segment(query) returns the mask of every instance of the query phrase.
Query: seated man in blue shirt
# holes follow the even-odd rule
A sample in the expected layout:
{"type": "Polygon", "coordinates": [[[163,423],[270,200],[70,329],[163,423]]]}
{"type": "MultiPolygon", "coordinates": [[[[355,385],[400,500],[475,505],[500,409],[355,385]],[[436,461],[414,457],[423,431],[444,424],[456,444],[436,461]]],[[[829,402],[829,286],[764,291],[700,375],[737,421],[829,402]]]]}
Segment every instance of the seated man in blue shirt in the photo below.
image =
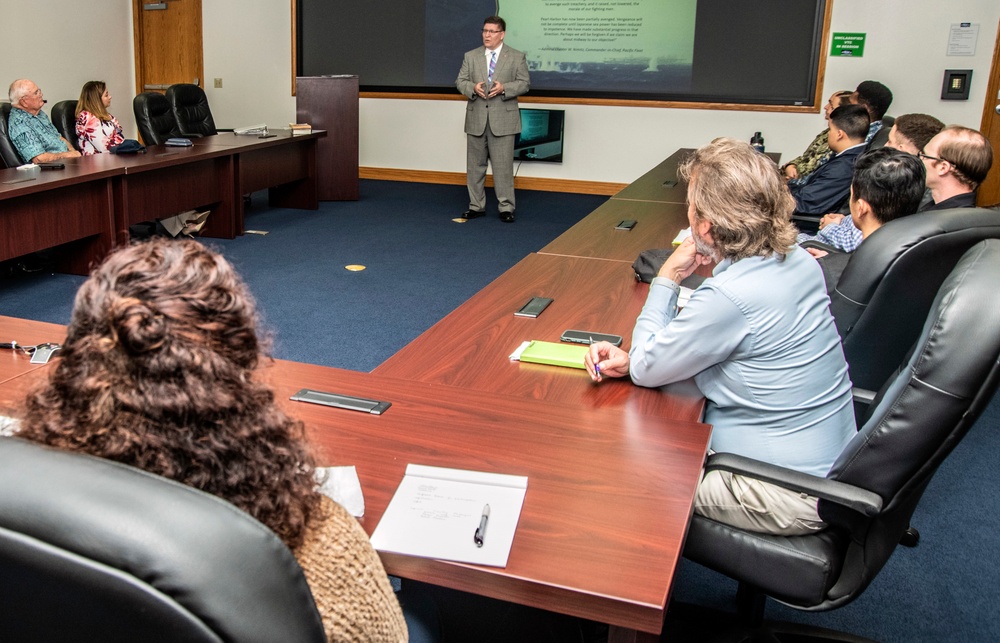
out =
{"type": "Polygon", "coordinates": [[[12,106],[8,123],[9,137],[22,159],[35,163],[40,163],[81,156],[59,133],[47,115],[41,111],[45,101],[42,92],[33,81],[25,79],[14,80],[9,89],[9,96],[12,106]]]}
{"type": "MultiPolygon", "coordinates": [[[[678,171],[688,183],[688,218],[692,235],[669,257],[651,284],[647,300],[637,321],[628,353],[606,342],[594,343],[584,359],[593,380],[630,375],[635,384],[656,387],[692,378],[707,400],[704,421],[713,425],[712,450],[735,453],[823,477],[856,432],[848,370],[817,261],[795,243],[795,229],[789,218],[794,206],[778,168],[768,157],[758,154],[746,143],[730,139],[717,139],[693,154],[678,171]],[[679,283],[699,266],[718,262],[712,277],[703,282],[681,311],[677,306],[679,283]]],[[[806,534],[825,527],[817,512],[817,499],[743,476],[714,470],[703,477],[695,499],[695,512],[715,520],[763,533],[806,534]]]]}
{"type": "Polygon", "coordinates": [[[818,168],[801,183],[788,186],[795,201],[795,212],[811,215],[822,215],[836,210],[847,199],[855,160],[865,149],[865,140],[869,126],[869,118],[867,110],[859,105],[842,105],[831,112],[828,143],[835,156],[818,168]]]}

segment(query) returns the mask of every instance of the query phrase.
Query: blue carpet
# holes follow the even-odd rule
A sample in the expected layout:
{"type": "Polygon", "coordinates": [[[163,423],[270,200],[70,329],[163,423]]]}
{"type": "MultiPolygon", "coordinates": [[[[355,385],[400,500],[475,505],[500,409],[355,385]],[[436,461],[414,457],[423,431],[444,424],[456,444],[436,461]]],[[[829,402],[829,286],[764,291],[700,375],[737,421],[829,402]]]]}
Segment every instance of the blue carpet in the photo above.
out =
{"type": "MultiPolygon", "coordinates": [[[[265,327],[271,331],[275,357],[364,371],[372,369],[529,253],[538,250],[605,201],[604,197],[518,191],[518,222],[504,225],[494,215],[461,224],[450,221],[466,208],[465,187],[364,181],[359,202],[323,203],[316,212],[266,208],[264,195],[255,195],[245,227],[270,232],[265,236],[248,235],[229,241],[207,240],[238,267],[258,301],[265,327]],[[364,272],[346,271],[348,264],[364,264],[364,272]]],[[[1000,640],[1000,619],[994,618],[994,582],[1000,575],[1000,558],[996,554],[999,516],[992,511],[1000,477],[1000,404],[996,399],[933,479],[913,519],[922,539],[915,549],[899,548],[865,593],[851,605],[828,613],[803,613],[769,601],[767,618],[819,625],[889,642],[1000,640]]],[[[0,314],[65,324],[69,319],[73,295],[83,277],[37,272],[0,282],[0,314]]],[[[733,605],[735,582],[684,560],[674,590],[674,600],[729,610],[733,605]]]]}
{"type": "MultiPolygon", "coordinates": [[[[451,221],[465,210],[468,199],[465,187],[362,180],[359,202],[323,202],[317,211],[267,208],[265,194],[255,194],[245,220],[246,229],[269,232],[264,236],[248,234],[233,240],[204,239],[236,265],[256,298],[265,330],[272,338],[272,354],[279,358],[369,372],[532,251],[537,251],[604,202],[606,197],[520,190],[517,194],[518,218],[514,224],[500,222],[496,214],[459,224],[451,221]],[[364,271],[349,272],[347,265],[364,265],[364,271]]],[[[0,287],[0,314],[65,324],[69,321],[73,295],[84,278],[50,273],[37,273],[6,280],[0,287]]],[[[495,208],[493,193],[487,190],[488,202],[495,208]]]]}

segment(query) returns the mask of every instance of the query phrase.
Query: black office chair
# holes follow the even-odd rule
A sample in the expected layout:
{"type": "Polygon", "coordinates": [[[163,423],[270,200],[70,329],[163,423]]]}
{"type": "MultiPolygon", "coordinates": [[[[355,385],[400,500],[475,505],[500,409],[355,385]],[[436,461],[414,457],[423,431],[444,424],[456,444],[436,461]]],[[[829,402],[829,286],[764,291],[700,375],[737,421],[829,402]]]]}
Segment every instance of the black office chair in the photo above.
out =
{"type": "Polygon", "coordinates": [[[0,439],[0,641],[176,641],[221,642],[326,641],[321,620],[303,573],[289,550],[271,531],[227,502],[186,486],[112,461],[47,448],[11,437],[0,439]]]}
{"type": "MultiPolygon", "coordinates": [[[[844,450],[825,479],[730,454],[711,455],[706,468],[738,472],[820,497],[819,512],[829,527],[812,535],[787,537],[750,533],[695,515],[685,545],[684,556],[739,581],[743,631],[738,641],[760,634],[763,641],[781,640],[778,626],[769,626],[762,632],[765,595],[807,611],[831,610],[848,604],[865,590],[890,557],[933,474],[990,402],[1000,382],[1000,295],[995,280],[1000,271],[1000,240],[992,239],[978,243],[966,252],[939,289],[912,352],[878,394],[861,430],[844,450]]],[[[682,632],[686,623],[678,617],[667,625],[682,632]]],[[[703,629],[699,640],[711,640],[703,629]]],[[[696,625],[706,628],[713,624],[702,621],[696,625]]]]}
{"type": "Polygon", "coordinates": [[[163,94],[156,92],[145,92],[137,95],[133,100],[133,111],[142,141],[145,145],[160,145],[170,138],[182,136],[178,126],[169,102],[163,94]]]}
{"type": "Polygon", "coordinates": [[[970,208],[916,214],[891,221],[870,235],[854,253],[830,296],[832,312],[841,336],[853,384],[861,389],[878,390],[896,369],[917,337],[939,287],[968,248],[984,239],[1000,238],[1000,217],[992,210],[970,208]]]}
{"type": "Polygon", "coordinates": [[[871,150],[878,149],[885,146],[888,142],[889,133],[894,123],[895,118],[887,115],[882,117],[882,126],[872,139],[868,143],[866,150],[871,150]]]}
{"type": "Polygon", "coordinates": [[[166,98],[170,104],[179,128],[183,136],[208,136],[218,134],[204,90],[200,86],[192,84],[176,84],[170,86],[166,92],[166,98]]]}
{"type": "Polygon", "coordinates": [[[76,111],[78,100],[65,100],[57,103],[52,107],[50,112],[51,120],[59,132],[71,144],[71,149],[76,150],[80,150],[76,128],[76,111]]]}
{"type": "Polygon", "coordinates": [[[9,137],[8,121],[12,106],[9,102],[2,102],[0,105],[0,160],[6,168],[14,168],[24,163],[9,137]]]}

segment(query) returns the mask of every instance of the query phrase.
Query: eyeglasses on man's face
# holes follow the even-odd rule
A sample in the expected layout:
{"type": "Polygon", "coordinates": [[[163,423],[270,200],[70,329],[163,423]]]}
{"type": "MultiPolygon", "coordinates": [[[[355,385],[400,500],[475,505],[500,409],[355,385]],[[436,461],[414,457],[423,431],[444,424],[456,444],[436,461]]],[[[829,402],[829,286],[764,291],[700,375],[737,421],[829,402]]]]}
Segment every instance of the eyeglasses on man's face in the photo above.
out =
{"type": "Polygon", "coordinates": [[[939,157],[932,156],[927,154],[922,151],[918,151],[917,156],[922,159],[946,162],[952,163],[946,159],[939,157]]]}
{"type": "Polygon", "coordinates": [[[482,33],[485,34],[498,34],[503,32],[501,30],[497,30],[483,29],[482,33]]]}

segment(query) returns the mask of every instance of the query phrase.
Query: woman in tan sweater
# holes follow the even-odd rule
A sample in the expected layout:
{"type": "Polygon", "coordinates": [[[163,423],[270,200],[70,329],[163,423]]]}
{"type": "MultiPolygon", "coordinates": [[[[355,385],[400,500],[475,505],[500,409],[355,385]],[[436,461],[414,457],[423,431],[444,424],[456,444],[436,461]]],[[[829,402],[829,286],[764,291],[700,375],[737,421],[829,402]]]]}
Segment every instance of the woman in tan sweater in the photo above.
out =
{"type": "Polygon", "coordinates": [[[254,378],[262,347],[257,336],[254,302],[232,267],[220,256],[194,241],[157,239],[117,251],[93,272],[78,292],[65,346],[47,385],[29,396],[18,437],[111,459],[181,482],[229,501],[273,530],[295,554],[306,575],[330,641],[406,641],[407,631],[402,612],[379,559],[359,523],[340,506],[315,491],[313,459],[305,444],[303,422],[289,418],[275,403],[272,390],[254,378]]]}

